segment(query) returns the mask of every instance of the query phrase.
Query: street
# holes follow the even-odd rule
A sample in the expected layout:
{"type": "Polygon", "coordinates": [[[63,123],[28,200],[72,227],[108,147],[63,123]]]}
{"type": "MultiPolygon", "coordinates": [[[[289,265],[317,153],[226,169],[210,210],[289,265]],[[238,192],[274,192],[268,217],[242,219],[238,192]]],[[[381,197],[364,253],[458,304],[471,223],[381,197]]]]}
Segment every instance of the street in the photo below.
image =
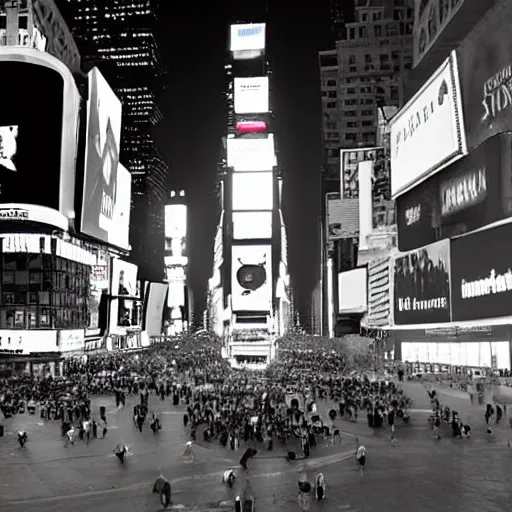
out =
{"type": "MultiPolygon", "coordinates": [[[[109,429],[106,439],[93,439],[88,446],[80,441],[66,449],[60,437],[59,422],[43,422],[36,416],[20,415],[6,422],[6,436],[0,440],[0,509],[4,512],[44,512],[69,510],[102,512],[121,511],[153,512],[161,509],[158,496],[151,493],[153,483],[160,472],[172,482],[172,509],[205,511],[230,509],[225,502],[233,499],[241,489],[228,490],[221,483],[222,472],[227,468],[236,466],[241,453],[222,449],[216,444],[194,447],[196,460],[190,464],[181,458],[188,436],[182,421],[182,407],[173,407],[169,399],[162,402],[152,395],[149,407],[162,418],[163,430],[155,437],[146,424],[143,433],[137,431],[131,418],[131,400],[124,409],[116,410],[111,396],[94,399],[93,413],[102,405],[107,405],[109,429]],[[128,444],[131,454],[123,467],[111,451],[120,442],[128,444]],[[23,450],[18,447],[15,434],[21,426],[28,432],[29,441],[23,450]]],[[[388,430],[372,432],[361,417],[357,424],[338,419],[344,443],[334,447],[319,446],[304,466],[311,481],[319,471],[324,473],[328,488],[326,502],[312,502],[311,510],[381,511],[390,510],[437,511],[441,510],[490,511],[508,511],[512,495],[508,483],[512,477],[512,450],[506,446],[508,428],[498,427],[488,436],[483,425],[474,424],[475,436],[470,439],[452,439],[447,426],[440,441],[433,440],[427,426],[419,387],[406,392],[417,393],[417,413],[412,416],[410,425],[397,425],[397,446],[391,446],[388,430]],[[355,434],[367,448],[367,468],[362,479],[354,458],[355,434]]],[[[277,445],[273,452],[262,452],[249,462],[250,487],[256,499],[257,510],[286,512],[299,510],[297,499],[297,481],[304,462],[287,463],[284,459],[285,448],[277,445]]]]}

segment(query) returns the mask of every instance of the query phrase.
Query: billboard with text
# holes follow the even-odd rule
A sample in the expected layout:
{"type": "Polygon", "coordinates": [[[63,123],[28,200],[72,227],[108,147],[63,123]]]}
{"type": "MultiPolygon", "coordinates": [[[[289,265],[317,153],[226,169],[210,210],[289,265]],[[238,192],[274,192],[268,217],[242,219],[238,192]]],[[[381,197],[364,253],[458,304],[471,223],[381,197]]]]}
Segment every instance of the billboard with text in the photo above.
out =
{"type": "Polygon", "coordinates": [[[265,49],[266,29],[265,23],[252,23],[250,24],[243,24],[231,25],[230,30],[230,52],[261,51],[265,49]]]}
{"type": "Polygon", "coordinates": [[[269,111],[269,77],[250,77],[238,78],[234,77],[234,109],[236,114],[263,114],[269,111]]]}
{"type": "Polygon", "coordinates": [[[274,191],[273,187],[274,181],[274,174],[271,172],[248,172],[246,173],[233,173],[232,177],[233,181],[232,186],[232,209],[244,211],[253,210],[272,210],[274,205],[274,191]]]}
{"type": "Polygon", "coordinates": [[[271,171],[277,163],[276,160],[273,134],[268,134],[268,136],[253,138],[227,138],[227,165],[237,171],[243,172],[258,171],[271,171]]]}
{"type": "Polygon", "coordinates": [[[272,310],[272,251],[270,245],[242,245],[240,246],[232,245],[232,294],[232,307],[233,311],[263,311],[268,312],[272,310]]]}

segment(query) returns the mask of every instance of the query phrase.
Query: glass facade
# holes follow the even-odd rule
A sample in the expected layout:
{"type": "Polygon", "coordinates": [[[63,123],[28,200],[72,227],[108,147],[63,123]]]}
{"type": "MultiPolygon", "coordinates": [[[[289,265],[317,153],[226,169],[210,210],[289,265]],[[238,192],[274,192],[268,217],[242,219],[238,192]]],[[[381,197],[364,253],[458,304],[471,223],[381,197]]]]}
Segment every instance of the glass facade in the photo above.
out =
{"type": "Polygon", "coordinates": [[[88,300],[90,285],[90,266],[47,254],[13,253],[15,254],[3,254],[1,259],[2,267],[0,314],[0,329],[77,329],[86,328],[88,321],[88,300]]]}

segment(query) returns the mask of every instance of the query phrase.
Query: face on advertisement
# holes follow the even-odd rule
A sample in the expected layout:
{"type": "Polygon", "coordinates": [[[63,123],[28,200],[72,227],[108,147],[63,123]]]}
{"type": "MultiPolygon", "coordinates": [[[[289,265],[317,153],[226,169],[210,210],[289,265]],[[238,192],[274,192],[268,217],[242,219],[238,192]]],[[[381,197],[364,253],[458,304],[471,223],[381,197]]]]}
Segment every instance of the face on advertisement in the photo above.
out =
{"type": "Polygon", "coordinates": [[[62,125],[62,118],[64,95],[64,80],[58,72],[49,68],[34,64],[9,61],[0,61],[2,76],[6,78],[0,82],[0,97],[2,101],[0,111],[0,203],[24,203],[44,206],[59,210],[62,125]],[[33,90],[37,83],[37,95],[33,90]]]}

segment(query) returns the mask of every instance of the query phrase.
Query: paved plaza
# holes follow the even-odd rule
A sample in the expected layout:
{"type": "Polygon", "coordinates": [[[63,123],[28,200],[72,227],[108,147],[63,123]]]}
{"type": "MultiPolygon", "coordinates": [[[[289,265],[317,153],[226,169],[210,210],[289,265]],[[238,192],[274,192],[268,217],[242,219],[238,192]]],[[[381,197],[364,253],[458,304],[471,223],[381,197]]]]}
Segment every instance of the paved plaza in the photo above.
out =
{"type": "MultiPolygon", "coordinates": [[[[471,439],[452,439],[450,429],[445,426],[441,441],[433,440],[427,424],[429,402],[422,384],[406,383],[403,389],[414,401],[411,424],[397,426],[397,444],[392,447],[387,429],[374,432],[367,427],[363,417],[356,423],[337,419],[336,424],[342,431],[342,445],[333,447],[321,445],[315,448],[307,462],[286,463],[283,455],[287,448],[277,444],[273,452],[260,452],[249,464],[248,476],[251,489],[256,498],[257,511],[297,512],[297,481],[301,470],[307,471],[311,480],[319,470],[324,473],[328,487],[326,502],[312,502],[311,510],[336,511],[403,511],[510,511],[512,492],[509,483],[512,478],[512,451],[506,444],[511,430],[504,425],[494,427],[491,435],[486,435],[482,408],[474,407],[463,393],[439,388],[440,401],[458,410],[463,420],[471,419],[474,435],[471,439]],[[356,435],[367,448],[367,470],[361,479],[354,457],[356,435]]],[[[163,430],[156,437],[146,425],[143,433],[138,432],[131,419],[132,397],[124,409],[116,410],[111,396],[95,398],[93,412],[101,405],[107,405],[109,429],[106,439],[92,439],[89,445],[79,441],[66,449],[60,437],[60,422],[44,422],[37,416],[20,415],[6,422],[6,436],[0,439],[0,511],[5,512],[85,511],[90,512],[153,512],[161,509],[157,496],[151,493],[152,483],[161,471],[172,483],[172,509],[187,511],[231,510],[228,504],[241,490],[228,490],[221,483],[222,471],[236,465],[241,453],[223,449],[219,445],[200,442],[195,446],[196,460],[191,463],[181,458],[189,432],[182,426],[183,407],[173,407],[169,399],[162,402],[153,395],[149,407],[161,416],[163,430]],[[132,453],[122,467],[111,451],[121,441],[129,446],[132,453]],[[23,450],[18,447],[15,433],[21,426],[28,432],[29,441],[23,450]]],[[[321,410],[328,410],[331,404],[323,404],[321,410]]]]}

